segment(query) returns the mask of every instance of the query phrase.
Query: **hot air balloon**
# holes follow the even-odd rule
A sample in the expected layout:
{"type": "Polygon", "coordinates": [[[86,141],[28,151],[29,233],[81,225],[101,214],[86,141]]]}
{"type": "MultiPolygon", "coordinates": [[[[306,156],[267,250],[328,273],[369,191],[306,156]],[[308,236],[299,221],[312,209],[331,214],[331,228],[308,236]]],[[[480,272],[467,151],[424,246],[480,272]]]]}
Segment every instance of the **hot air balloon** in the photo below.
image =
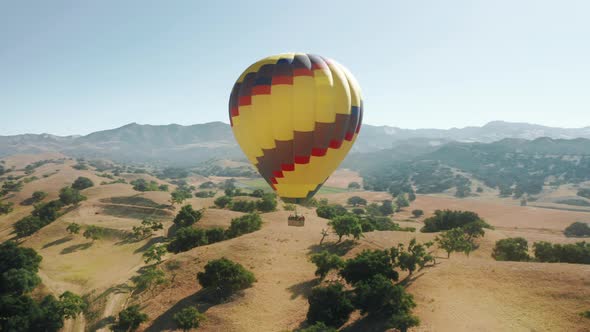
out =
{"type": "Polygon", "coordinates": [[[234,135],[240,147],[250,161],[284,202],[301,203],[313,196],[342,161],[351,148],[360,130],[363,110],[359,85],[347,69],[335,61],[316,55],[300,53],[288,53],[267,57],[253,64],[244,71],[233,86],[229,102],[229,116],[234,135]]]}

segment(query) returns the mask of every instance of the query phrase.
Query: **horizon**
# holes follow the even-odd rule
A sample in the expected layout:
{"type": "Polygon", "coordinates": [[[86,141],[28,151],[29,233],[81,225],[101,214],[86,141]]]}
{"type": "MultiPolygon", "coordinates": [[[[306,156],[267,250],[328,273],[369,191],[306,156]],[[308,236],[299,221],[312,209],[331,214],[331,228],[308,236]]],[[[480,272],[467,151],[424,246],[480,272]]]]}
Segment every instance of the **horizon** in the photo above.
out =
{"type": "Polygon", "coordinates": [[[495,2],[430,2],[426,5],[375,1],[363,6],[354,6],[344,2],[299,2],[294,8],[314,7],[312,14],[296,10],[286,10],[261,0],[254,4],[226,1],[205,5],[183,1],[172,6],[134,1],[126,2],[74,3],[64,0],[30,6],[13,3],[0,3],[0,73],[0,108],[2,115],[0,135],[12,135],[24,132],[83,135],[137,121],[159,125],[174,123],[185,125],[215,121],[227,122],[227,103],[232,85],[245,68],[262,57],[287,51],[307,51],[335,59],[348,68],[361,84],[365,108],[365,123],[412,129],[423,128],[444,129],[477,126],[499,119],[511,122],[532,122],[551,127],[590,127],[590,64],[590,46],[582,42],[590,32],[590,23],[585,16],[590,4],[580,1],[568,1],[556,6],[551,1],[495,2]],[[262,24],[247,24],[247,39],[235,32],[242,31],[247,17],[268,17],[262,24]]]}
{"type": "MultiPolygon", "coordinates": [[[[229,126],[230,124],[224,121],[212,121],[199,123],[187,124],[172,123],[164,124],[158,124],[140,123],[136,121],[110,128],[106,128],[83,134],[72,133],[63,135],[46,132],[41,132],[37,133],[29,132],[18,133],[10,135],[4,135],[0,132],[0,137],[7,137],[25,135],[48,135],[60,137],[80,137],[99,132],[119,129],[131,125],[148,126],[152,126],[156,127],[161,126],[170,126],[174,125],[186,127],[216,123],[222,123],[229,126]]],[[[513,125],[522,125],[539,126],[547,128],[556,129],[574,130],[579,129],[585,129],[590,128],[590,126],[576,127],[558,127],[548,126],[536,123],[524,122],[516,122],[501,120],[493,120],[480,125],[475,125],[458,127],[442,128],[430,128],[426,127],[422,128],[406,128],[387,125],[377,125],[375,124],[363,123],[363,126],[382,127],[394,128],[404,130],[442,130],[446,131],[451,130],[460,130],[468,128],[482,128],[493,123],[501,123],[513,125]]]]}

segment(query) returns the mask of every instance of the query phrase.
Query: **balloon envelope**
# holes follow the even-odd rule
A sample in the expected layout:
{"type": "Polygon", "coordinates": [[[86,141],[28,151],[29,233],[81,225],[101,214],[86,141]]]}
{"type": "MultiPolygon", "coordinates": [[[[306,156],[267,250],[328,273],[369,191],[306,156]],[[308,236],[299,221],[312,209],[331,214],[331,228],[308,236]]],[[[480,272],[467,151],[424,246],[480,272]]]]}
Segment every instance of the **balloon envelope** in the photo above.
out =
{"type": "Polygon", "coordinates": [[[345,67],[330,59],[315,55],[299,53],[289,53],[267,57],[255,63],[245,70],[233,86],[229,102],[229,114],[233,132],[238,143],[250,162],[255,165],[261,175],[284,201],[299,203],[313,196],[344,158],[352,146],[360,130],[363,111],[360,89],[355,79],[345,67]]]}

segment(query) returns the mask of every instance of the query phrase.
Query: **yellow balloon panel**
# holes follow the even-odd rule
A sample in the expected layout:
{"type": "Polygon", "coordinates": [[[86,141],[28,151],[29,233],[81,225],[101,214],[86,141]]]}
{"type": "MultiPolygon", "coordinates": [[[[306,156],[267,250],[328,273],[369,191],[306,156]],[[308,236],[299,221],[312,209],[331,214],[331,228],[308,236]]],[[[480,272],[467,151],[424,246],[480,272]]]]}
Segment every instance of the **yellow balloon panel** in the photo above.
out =
{"type": "Polygon", "coordinates": [[[298,202],[313,196],[329,176],[339,165],[351,148],[358,134],[362,119],[362,100],[358,83],[346,68],[334,61],[315,55],[296,53],[287,53],[263,59],[249,67],[239,78],[232,90],[229,103],[230,120],[235,137],[247,157],[257,168],[262,176],[283,200],[298,202]]]}

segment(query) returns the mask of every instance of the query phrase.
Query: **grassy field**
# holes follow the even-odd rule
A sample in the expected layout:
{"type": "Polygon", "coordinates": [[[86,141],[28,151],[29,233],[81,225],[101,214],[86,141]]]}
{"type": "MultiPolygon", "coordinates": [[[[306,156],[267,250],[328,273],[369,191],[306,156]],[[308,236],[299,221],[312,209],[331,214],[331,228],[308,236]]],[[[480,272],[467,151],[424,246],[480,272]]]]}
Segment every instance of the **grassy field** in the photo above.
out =
{"type": "MultiPolygon", "coordinates": [[[[258,189],[262,189],[269,192],[272,192],[272,190],[269,186],[264,179],[251,179],[249,180],[242,180],[238,181],[239,186],[245,189],[252,190],[258,189]]],[[[331,194],[338,193],[347,192],[347,190],[342,188],[325,186],[322,187],[317,194],[331,194]]]]}
{"type": "MultiPolygon", "coordinates": [[[[309,261],[309,255],[325,248],[318,245],[322,230],[328,228],[326,219],[318,218],[314,209],[300,208],[298,212],[306,217],[305,227],[289,227],[286,221],[289,211],[279,211],[262,214],[262,230],[229,240],[196,248],[180,254],[167,254],[163,266],[172,261],[178,262],[178,268],[166,271],[168,282],[129,301],[131,280],[145,265],[141,254],[151,245],[165,240],[179,206],[168,208],[170,193],[162,192],[137,193],[129,184],[97,185],[103,180],[91,170],[83,171],[72,169],[76,161],[68,160],[63,164],[49,164],[39,167],[32,175],[40,179],[25,184],[22,190],[7,199],[15,203],[15,211],[0,217],[0,240],[12,237],[12,223],[30,213],[32,206],[19,205],[36,190],[48,191],[49,199],[56,199],[59,188],[69,185],[79,176],[90,177],[96,185],[82,192],[88,199],[51,224],[23,240],[22,245],[34,248],[43,258],[39,274],[47,291],[58,295],[67,290],[82,294],[91,294],[94,316],[67,322],[64,331],[96,330],[99,322],[111,321],[125,305],[138,303],[149,316],[149,321],[141,326],[141,331],[171,331],[176,329],[172,320],[173,314],[187,305],[197,305],[207,317],[199,331],[290,331],[303,326],[308,306],[307,297],[317,281],[314,275],[315,266],[309,261]],[[258,282],[228,302],[211,305],[205,299],[195,276],[208,261],[224,256],[240,263],[255,274],[258,282]],[[130,241],[123,236],[140,223],[143,217],[158,215],[165,227],[146,240],[130,241]],[[84,228],[93,225],[112,229],[113,236],[93,241],[66,232],[66,226],[74,221],[84,228]],[[57,172],[49,177],[42,177],[47,172],[57,172]]],[[[437,265],[416,273],[408,287],[417,304],[416,312],[422,325],[410,331],[590,331],[588,320],[579,316],[579,312],[590,309],[590,265],[523,262],[498,262],[492,259],[491,252],[496,241],[505,237],[523,236],[531,243],[537,241],[564,243],[580,241],[563,236],[563,229],[575,221],[590,221],[590,213],[544,209],[531,206],[519,207],[517,201],[490,196],[462,199],[440,196],[419,196],[409,207],[393,216],[400,225],[420,228],[423,219],[438,209],[474,210],[496,229],[487,231],[478,248],[469,257],[454,253],[450,259],[440,251],[437,265]],[[411,218],[412,209],[424,209],[425,215],[420,218],[411,218]]],[[[432,240],[436,234],[382,231],[366,233],[363,238],[342,250],[343,258],[349,258],[366,249],[388,248],[415,238],[419,241],[432,240]]],[[[345,205],[350,196],[360,196],[372,203],[392,198],[388,193],[363,191],[349,192],[345,189],[350,181],[358,181],[358,174],[346,170],[315,196],[345,205]]],[[[196,227],[228,227],[232,220],[243,213],[211,208],[214,198],[191,198],[184,203],[206,211],[196,227]]],[[[368,324],[356,311],[341,331],[382,331],[368,324]]],[[[270,189],[262,179],[239,179],[239,185],[246,189],[270,189]]],[[[7,164],[23,167],[36,160],[31,156],[9,158],[7,164]]],[[[141,177],[172,185],[148,175],[126,174],[127,180],[141,177]]],[[[324,242],[329,246],[336,246],[337,237],[331,233],[324,242]]],[[[556,199],[567,195],[556,192],[550,198],[556,199]]],[[[189,179],[193,185],[208,179],[189,179]]],[[[228,178],[209,178],[220,183],[228,178]]]]}

